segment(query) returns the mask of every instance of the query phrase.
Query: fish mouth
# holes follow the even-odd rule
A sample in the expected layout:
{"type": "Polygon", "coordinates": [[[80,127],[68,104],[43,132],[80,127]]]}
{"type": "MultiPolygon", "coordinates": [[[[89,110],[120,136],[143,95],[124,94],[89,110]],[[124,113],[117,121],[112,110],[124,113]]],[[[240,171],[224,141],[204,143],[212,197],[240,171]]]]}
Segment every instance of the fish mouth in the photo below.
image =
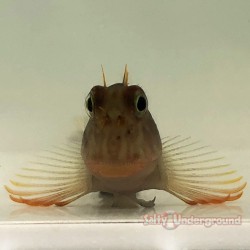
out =
{"type": "Polygon", "coordinates": [[[145,161],[139,160],[131,162],[122,163],[114,162],[103,162],[91,160],[85,161],[85,163],[87,167],[94,176],[98,178],[119,178],[134,177],[140,175],[144,175],[146,176],[151,173],[154,169],[156,165],[155,163],[156,159],[152,159],[152,161],[145,161]]]}

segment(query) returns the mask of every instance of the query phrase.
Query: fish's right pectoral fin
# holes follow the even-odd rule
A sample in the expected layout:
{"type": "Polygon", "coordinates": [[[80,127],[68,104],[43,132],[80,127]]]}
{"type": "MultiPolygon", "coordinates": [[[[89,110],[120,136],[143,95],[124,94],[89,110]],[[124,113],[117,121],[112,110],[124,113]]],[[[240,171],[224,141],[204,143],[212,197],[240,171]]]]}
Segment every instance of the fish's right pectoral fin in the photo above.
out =
{"type": "Polygon", "coordinates": [[[33,206],[48,206],[52,205],[63,206],[72,202],[90,192],[92,187],[92,178],[85,166],[80,153],[80,143],[71,143],[70,145],[56,148],[52,151],[47,151],[45,155],[41,157],[41,160],[32,163],[32,167],[27,168],[23,168],[21,173],[17,175],[17,180],[11,180],[11,186],[4,186],[10,195],[10,199],[16,202],[27,204],[33,206]]]}
{"type": "Polygon", "coordinates": [[[240,198],[246,185],[246,182],[242,181],[242,177],[237,175],[235,170],[230,169],[229,165],[224,162],[223,158],[218,156],[216,151],[211,150],[207,147],[199,146],[197,142],[190,141],[190,138],[182,138],[179,136],[167,138],[163,143],[163,153],[162,166],[159,168],[163,179],[163,189],[174,195],[185,202],[191,205],[199,204],[214,203],[213,204],[236,200],[240,198]]]}

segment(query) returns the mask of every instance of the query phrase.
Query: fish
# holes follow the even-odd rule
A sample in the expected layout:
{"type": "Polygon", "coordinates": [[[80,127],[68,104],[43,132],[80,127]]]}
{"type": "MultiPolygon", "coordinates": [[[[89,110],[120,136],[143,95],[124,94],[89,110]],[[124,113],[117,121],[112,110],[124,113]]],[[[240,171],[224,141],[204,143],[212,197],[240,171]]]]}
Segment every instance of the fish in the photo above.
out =
{"type": "Polygon", "coordinates": [[[95,192],[112,194],[114,207],[128,207],[133,206],[154,207],[156,196],[151,200],[137,199],[137,192],[154,189],[168,192],[189,205],[204,204],[216,204],[236,200],[240,198],[247,183],[224,160],[218,153],[209,146],[202,146],[199,141],[193,141],[191,137],[173,136],[162,138],[155,122],[149,110],[147,97],[143,89],[137,85],[129,85],[128,80],[128,72],[126,64],[122,82],[107,86],[105,74],[102,67],[103,84],[93,86],[86,98],[85,105],[88,115],[88,120],[85,128],[79,129],[75,136],[66,145],[61,145],[49,151],[38,161],[34,162],[35,166],[23,168],[21,173],[16,176],[17,180],[10,180],[10,185],[5,186],[11,200],[15,202],[27,204],[33,206],[48,206],[53,205],[64,206],[90,193],[95,192]]]}

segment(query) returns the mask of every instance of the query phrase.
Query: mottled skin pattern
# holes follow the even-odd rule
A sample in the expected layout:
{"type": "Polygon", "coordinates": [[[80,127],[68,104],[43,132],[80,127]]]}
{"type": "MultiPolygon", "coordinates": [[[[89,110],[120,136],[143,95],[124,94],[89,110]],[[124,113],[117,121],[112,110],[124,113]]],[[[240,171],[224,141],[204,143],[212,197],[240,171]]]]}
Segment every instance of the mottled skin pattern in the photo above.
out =
{"type": "Polygon", "coordinates": [[[147,108],[147,101],[145,93],[138,85],[127,86],[120,82],[109,87],[97,86],[93,87],[86,101],[86,105],[90,110],[90,118],[84,132],[82,143],[82,156],[87,167],[93,176],[93,181],[92,186],[93,190],[108,192],[115,194],[133,194],[139,191],[155,187],[161,183],[160,176],[157,165],[160,164],[162,152],[162,145],[159,133],[156,125],[150,113],[147,108]],[[146,102],[142,104],[143,111],[138,110],[138,101],[141,96],[146,102]],[[145,109],[143,106],[146,103],[145,109]]]}

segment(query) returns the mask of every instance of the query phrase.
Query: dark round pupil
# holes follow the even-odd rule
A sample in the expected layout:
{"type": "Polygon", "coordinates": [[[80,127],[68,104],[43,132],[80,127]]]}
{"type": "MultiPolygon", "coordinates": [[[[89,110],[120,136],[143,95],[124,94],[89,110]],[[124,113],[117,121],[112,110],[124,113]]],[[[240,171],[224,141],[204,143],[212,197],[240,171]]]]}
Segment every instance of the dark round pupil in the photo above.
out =
{"type": "Polygon", "coordinates": [[[93,106],[92,101],[90,96],[87,101],[87,108],[89,112],[92,112],[93,110],[93,106]]]}
{"type": "Polygon", "coordinates": [[[142,96],[141,95],[138,99],[137,104],[137,109],[140,111],[142,111],[146,109],[146,104],[147,106],[146,102],[146,99],[142,96]]]}

